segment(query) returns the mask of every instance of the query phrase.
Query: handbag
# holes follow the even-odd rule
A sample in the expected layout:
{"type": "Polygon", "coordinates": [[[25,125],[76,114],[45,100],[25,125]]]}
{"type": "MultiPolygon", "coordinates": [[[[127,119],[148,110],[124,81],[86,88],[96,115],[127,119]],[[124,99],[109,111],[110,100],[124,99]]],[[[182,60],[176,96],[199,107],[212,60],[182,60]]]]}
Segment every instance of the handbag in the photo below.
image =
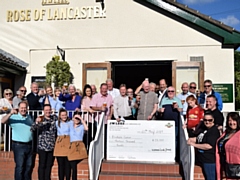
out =
{"type": "Polygon", "coordinates": [[[226,163],[226,170],[225,168],[226,177],[229,178],[237,179],[240,178],[240,164],[232,164],[226,163]]]}

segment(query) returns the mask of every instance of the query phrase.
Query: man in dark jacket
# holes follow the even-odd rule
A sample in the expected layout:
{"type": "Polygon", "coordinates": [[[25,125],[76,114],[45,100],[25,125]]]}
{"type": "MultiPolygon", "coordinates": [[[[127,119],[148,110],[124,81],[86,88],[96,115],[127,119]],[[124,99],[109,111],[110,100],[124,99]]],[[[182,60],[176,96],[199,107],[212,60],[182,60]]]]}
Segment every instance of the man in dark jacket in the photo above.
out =
{"type": "Polygon", "coordinates": [[[198,98],[198,101],[200,105],[201,105],[205,108],[207,108],[206,101],[206,97],[209,95],[214,95],[216,97],[217,103],[217,107],[221,112],[223,108],[223,106],[222,99],[220,94],[216,92],[212,89],[212,81],[210,80],[205,80],[204,83],[204,92],[202,92],[198,98]]]}

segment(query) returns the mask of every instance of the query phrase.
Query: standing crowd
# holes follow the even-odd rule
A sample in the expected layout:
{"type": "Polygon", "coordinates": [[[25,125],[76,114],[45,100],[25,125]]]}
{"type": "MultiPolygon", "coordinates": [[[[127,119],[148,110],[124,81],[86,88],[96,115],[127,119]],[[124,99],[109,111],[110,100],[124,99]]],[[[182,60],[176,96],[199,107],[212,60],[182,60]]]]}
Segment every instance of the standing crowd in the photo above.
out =
{"type": "Polygon", "coordinates": [[[87,158],[87,148],[92,140],[91,134],[95,134],[99,114],[104,113],[105,132],[107,129],[107,121],[113,119],[117,121],[138,120],[174,120],[175,124],[176,148],[178,143],[179,128],[186,128],[189,136],[188,144],[196,148],[196,160],[202,167],[205,179],[210,180],[221,179],[225,177],[232,179],[240,178],[240,140],[239,136],[240,122],[240,118],[238,114],[234,112],[228,114],[227,119],[226,130],[223,132],[223,126],[224,118],[221,112],[223,105],[221,95],[212,89],[212,80],[204,80],[204,92],[199,91],[195,82],[188,83],[184,82],[181,87],[182,92],[176,96],[176,89],[172,86],[167,86],[166,79],[161,79],[158,85],[151,82],[146,78],[142,83],[135,91],[124,84],[120,85],[119,89],[113,87],[113,81],[107,78],[106,83],[101,84],[99,94],[96,90],[96,85],[84,85],[83,92],[77,92],[76,87],[72,84],[67,87],[57,88],[53,91],[52,86],[47,86],[43,89],[39,90],[37,83],[31,83],[31,92],[26,96],[27,91],[26,87],[21,86],[13,98],[13,92],[9,89],[4,89],[4,98],[0,99],[0,114],[1,123],[9,125],[12,129],[12,149],[14,153],[14,160],[16,164],[15,171],[15,180],[27,179],[31,179],[31,175],[34,165],[36,156],[33,152],[37,152],[39,159],[38,174],[39,180],[47,180],[51,179],[51,171],[55,157],[58,163],[58,174],[60,180],[67,179],[77,179],[77,164],[83,159],[87,158]],[[30,116],[27,110],[44,111],[40,116],[38,112],[33,112],[30,116]],[[184,126],[180,127],[181,116],[184,118],[184,126]]]}

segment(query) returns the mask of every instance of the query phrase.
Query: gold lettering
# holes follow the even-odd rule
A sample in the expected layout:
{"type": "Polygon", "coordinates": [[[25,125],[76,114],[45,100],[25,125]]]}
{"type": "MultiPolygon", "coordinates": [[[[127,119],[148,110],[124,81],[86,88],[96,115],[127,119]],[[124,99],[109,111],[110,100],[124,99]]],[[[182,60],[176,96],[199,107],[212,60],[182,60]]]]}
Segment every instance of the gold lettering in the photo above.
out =
{"type": "Polygon", "coordinates": [[[55,19],[59,20],[59,10],[57,9],[55,9],[54,13],[53,20],[57,20],[55,19]]]}
{"type": "Polygon", "coordinates": [[[21,10],[20,13],[20,20],[21,22],[25,21],[25,10],[21,10]]]}
{"type": "Polygon", "coordinates": [[[46,0],[42,0],[42,5],[46,4],[47,3],[46,0]]]}
{"type": "Polygon", "coordinates": [[[95,18],[99,18],[99,7],[98,6],[94,6],[94,10],[93,17],[95,18]]]}
{"type": "Polygon", "coordinates": [[[11,11],[7,11],[7,22],[12,22],[13,20],[13,12],[11,11]]]}
{"type": "Polygon", "coordinates": [[[80,13],[79,8],[75,8],[74,15],[74,19],[77,19],[77,16],[79,20],[81,17],[80,18],[80,13]]]}
{"type": "Polygon", "coordinates": [[[31,21],[31,10],[26,10],[26,21],[31,21]]]}
{"type": "Polygon", "coordinates": [[[59,15],[60,13],[60,19],[63,20],[63,19],[66,20],[67,18],[67,8],[61,8],[60,11],[59,15]]]}
{"type": "Polygon", "coordinates": [[[93,7],[92,6],[88,6],[88,17],[90,20],[91,16],[93,7]]]}
{"type": "Polygon", "coordinates": [[[52,20],[51,13],[51,9],[48,9],[48,20],[52,20]]]}
{"type": "Polygon", "coordinates": [[[41,9],[40,18],[41,22],[43,19],[44,14],[45,16],[45,12],[46,10],[45,9],[41,9]]]}
{"type": "Polygon", "coordinates": [[[71,11],[73,11],[73,8],[71,7],[69,8],[68,9],[68,19],[73,19],[73,16],[71,15],[71,11]]]}
{"type": "Polygon", "coordinates": [[[106,18],[106,8],[102,9],[101,7],[100,10],[100,17],[102,18],[106,18]]]}
{"type": "Polygon", "coordinates": [[[19,13],[16,9],[14,12],[14,20],[15,22],[19,21],[19,13]]]}
{"type": "Polygon", "coordinates": [[[81,6],[81,17],[82,19],[86,19],[87,15],[87,11],[86,13],[87,9],[84,5],[82,8],[81,6]]]}
{"type": "Polygon", "coordinates": [[[34,12],[34,20],[37,21],[38,21],[40,17],[40,13],[39,10],[35,9],[34,12]]]}
{"type": "Polygon", "coordinates": [[[50,4],[52,3],[52,0],[50,0],[46,1],[50,4]]]}

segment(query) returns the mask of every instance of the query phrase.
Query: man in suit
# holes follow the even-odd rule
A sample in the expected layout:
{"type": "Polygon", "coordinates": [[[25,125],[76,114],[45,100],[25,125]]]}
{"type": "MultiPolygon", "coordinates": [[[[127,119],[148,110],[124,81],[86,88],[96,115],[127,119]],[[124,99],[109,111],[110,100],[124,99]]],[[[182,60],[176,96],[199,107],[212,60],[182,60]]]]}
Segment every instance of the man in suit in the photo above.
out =
{"type": "MultiPolygon", "coordinates": [[[[159,107],[163,99],[164,98],[168,96],[167,91],[167,84],[165,79],[161,79],[159,82],[159,89],[160,89],[157,94],[158,94],[158,107],[159,107]]],[[[160,119],[162,118],[161,116],[161,112],[160,114],[157,110],[156,117],[156,119],[160,119]]]]}

